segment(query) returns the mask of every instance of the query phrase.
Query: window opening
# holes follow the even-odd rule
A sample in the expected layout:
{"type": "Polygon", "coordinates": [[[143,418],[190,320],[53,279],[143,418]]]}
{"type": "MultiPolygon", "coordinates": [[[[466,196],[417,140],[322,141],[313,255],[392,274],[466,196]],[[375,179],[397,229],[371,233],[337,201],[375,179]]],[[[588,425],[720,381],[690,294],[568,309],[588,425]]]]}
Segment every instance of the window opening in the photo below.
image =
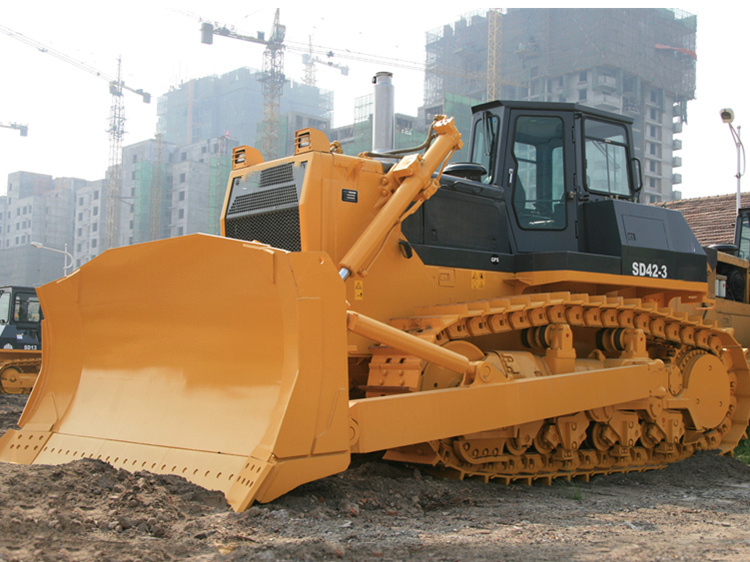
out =
{"type": "Polygon", "coordinates": [[[584,121],[586,185],[589,191],[619,197],[630,197],[632,193],[629,180],[627,146],[627,133],[624,126],[590,119],[584,121]]]}

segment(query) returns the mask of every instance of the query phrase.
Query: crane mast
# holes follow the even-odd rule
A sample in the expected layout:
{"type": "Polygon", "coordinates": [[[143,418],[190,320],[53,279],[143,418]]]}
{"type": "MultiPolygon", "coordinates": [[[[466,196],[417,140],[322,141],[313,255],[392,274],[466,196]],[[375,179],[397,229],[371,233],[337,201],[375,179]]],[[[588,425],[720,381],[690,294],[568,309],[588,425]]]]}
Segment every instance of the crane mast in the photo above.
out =
{"type": "Polygon", "coordinates": [[[124,135],[124,124],[125,120],[123,98],[123,84],[121,78],[121,58],[118,59],[117,79],[110,82],[110,92],[112,96],[108,133],[110,142],[109,159],[105,221],[106,227],[104,243],[104,250],[116,247],[119,228],[119,207],[121,175],[121,162],[122,142],[124,135]]]}
{"type": "Polygon", "coordinates": [[[303,82],[307,85],[314,86],[316,85],[315,70],[315,62],[313,53],[312,36],[309,36],[309,53],[303,54],[302,56],[305,67],[304,77],[303,82]]]}
{"type": "Polygon", "coordinates": [[[263,107],[263,118],[261,124],[261,134],[260,147],[263,154],[268,158],[275,158],[280,156],[281,148],[279,144],[279,112],[280,100],[286,80],[284,73],[284,41],[287,27],[279,23],[280,11],[277,7],[270,37],[266,40],[264,34],[259,32],[257,37],[248,36],[239,34],[225,26],[220,27],[207,22],[202,23],[201,30],[201,41],[205,44],[213,44],[213,34],[231,38],[265,45],[261,78],[264,102],[263,107]]]}
{"type": "Polygon", "coordinates": [[[279,142],[279,112],[280,100],[286,80],[284,74],[284,41],[286,26],[279,24],[279,11],[277,7],[275,15],[271,36],[264,53],[263,66],[263,76],[264,114],[262,124],[262,138],[261,145],[263,154],[275,158],[281,156],[279,142]]]}

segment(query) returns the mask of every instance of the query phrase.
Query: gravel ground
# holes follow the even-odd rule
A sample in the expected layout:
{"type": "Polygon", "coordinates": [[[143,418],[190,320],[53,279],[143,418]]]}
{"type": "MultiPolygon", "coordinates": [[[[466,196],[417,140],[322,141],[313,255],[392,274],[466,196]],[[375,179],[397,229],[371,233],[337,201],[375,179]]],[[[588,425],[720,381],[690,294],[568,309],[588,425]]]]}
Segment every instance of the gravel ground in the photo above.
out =
{"type": "MultiPolygon", "coordinates": [[[[83,460],[60,466],[23,466],[0,463],[0,560],[319,560],[339,559],[354,560],[469,560],[490,559],[519,560],[590,560],[613,559],[642,560],[744,560],[750,559],[750,467],[734,459],[706,452],[660,471],[596,477],[592,481],[526,486],[435,479],[416,469],[382,462],[376,454],[357,458],[347,472],[304,485],[269,504],[254,506],[240,515],[229,510],[221,493],[204,490],[177,477],[125,472],[98,461],[83,460]]],[[[0,396],[0,430],[14,427],[26,397],[0,396]]]]}

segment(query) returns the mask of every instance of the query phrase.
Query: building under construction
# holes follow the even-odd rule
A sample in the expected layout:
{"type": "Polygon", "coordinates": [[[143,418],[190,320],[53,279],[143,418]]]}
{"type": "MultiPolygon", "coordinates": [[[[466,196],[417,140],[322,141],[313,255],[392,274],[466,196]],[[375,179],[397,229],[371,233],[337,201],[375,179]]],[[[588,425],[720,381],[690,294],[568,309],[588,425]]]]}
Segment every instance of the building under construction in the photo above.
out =
{"type": "MultiPolygon", "coordinates": [[[[264,73],[247,68],[242,68],[219,76],[211,76],[189,81],[171,90],[158,98],[158,132],[163,135],[164,142],[185,146],[208,139],[229,136],[244,144],[255,146],[259,144],[263,111],[264,97],[261,79],[264,73]]],[[[330,128],[333,105],[333,94],[318,87],[288,80],[284,85],[279,101],[280,124],[278,154],[263,155],[268,158],[289,154],[293,148],[295,130],[309,126],[326,131],[330,128]]]]}
{"type": "Polygon", "coordinates": [[[679,133],[687,119],[687,101],[695,98],[696,70],[696,15],[673,9],[510,9],[504,13],[494,11],[471,14],[427,34],[426,53],[425,105],[420,111],[426,117],[446,111],[447,94],[455,94],[479,101],[506,99],[579,103],[626,115],[634,119],[634,140],[637,153],[643,164],[645,203],[679,198],[680,194],[672,188],[681,183],[679,151],[682,143],[673,136],[679,133]]]}

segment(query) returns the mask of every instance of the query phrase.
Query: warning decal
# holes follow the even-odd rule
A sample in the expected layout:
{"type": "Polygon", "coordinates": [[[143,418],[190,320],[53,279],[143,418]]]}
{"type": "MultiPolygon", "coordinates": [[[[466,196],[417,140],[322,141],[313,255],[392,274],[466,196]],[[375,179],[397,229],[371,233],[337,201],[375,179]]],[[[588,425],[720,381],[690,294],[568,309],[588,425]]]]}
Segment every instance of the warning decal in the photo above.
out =
{"type": "Polygon", "coordinates": [[[478,271],[473,271],[471,275],[471,289],[485,289],[485,283],[484,272],[478,271]]]}

